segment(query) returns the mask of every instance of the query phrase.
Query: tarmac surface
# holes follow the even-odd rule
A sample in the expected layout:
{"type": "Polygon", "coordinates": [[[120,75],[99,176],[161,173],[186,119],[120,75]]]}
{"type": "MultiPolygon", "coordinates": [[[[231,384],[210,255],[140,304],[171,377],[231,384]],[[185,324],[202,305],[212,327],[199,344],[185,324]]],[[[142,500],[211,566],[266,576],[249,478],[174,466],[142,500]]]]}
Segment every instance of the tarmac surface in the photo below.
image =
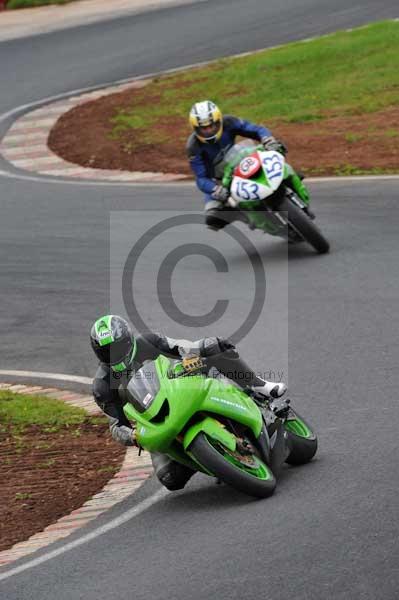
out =
{"type": "MultiPolygon", "coordinates": [[[[255,369],[289,381],[292,403],[311,421],[319,435],[318,459],[305,467],[284,469],[273,498],[255,502],[198,474],[182,492],[158,496],[144,511],[128,512],[159,493],[158,483],[149,480],[137,493],[88,526],[89,540],[8,578],[6,569],[0,570],[0,591],[7,600],[102,598],[134,597],[140,600],[223,598],[324,599],[396,600],[398,587],[398,522],[397,301],[399,290],[397,180],[310,184],[317,221],[332,243],[331,255],[318,257],[302,245],[287,250],[281,241],[237,227],[253,246],[250,257],[260,254],[266,274],[266,297],[255,325],[239,343],[241,353],[255,369]],[[98,527],[127,514],[133,517],[106,531],[98,527]]],[[[99,314],[122,309],[121,278],[128,253],[145,232],[150,243],[143,252],[133,283],[138,312],[150,327],[172,336],[230,335],[246,317],[256,288],[249,258],[227,231],[215,235],[194,224],[191,211],[202,211],[200,196],[192,185],[111,187],[24,180],[3,161],[0,168],[15,175],[0,178],[1,220],[0,224],[2,361],[2,368],[60,372],[91,376],[95,365],[88,343],[88,326],[99,314]],[[161,263],[176,245],[200,243],[223,254],[229,270],[220,273],[205,255],[188,255],[172,268],[171,285],[178,308],[191,317],[206,314],[220,298],[230,300],[224,316],[214,325],[192,329],[164,313],[170,282],[158,274],[161,263]],[[151,238],[148,233],[155,222],[183,213],[189,219],[185,226],[151,238]]],[[[371,20],[398,16],[396,2],[359,1],[349,8],[346,3],[309,0],[300,4],[251,0],[245,3],[217,1],[201,3],[0,44],[2,60],[0,111],[5,112],[28,102],[74,89],[362,24],[371,20]]]]}

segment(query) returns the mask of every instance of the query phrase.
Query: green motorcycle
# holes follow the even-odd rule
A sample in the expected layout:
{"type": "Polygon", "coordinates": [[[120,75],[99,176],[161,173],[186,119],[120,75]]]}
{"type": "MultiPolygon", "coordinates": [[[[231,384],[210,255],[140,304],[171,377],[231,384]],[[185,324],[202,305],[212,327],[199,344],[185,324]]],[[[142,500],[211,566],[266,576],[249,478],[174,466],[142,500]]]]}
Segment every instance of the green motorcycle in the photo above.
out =
{"type": "Polygon", "coordinates": [[[231,195],[228,201],[229,205],[239,209],[245,216],[251,229],[259,229],[272,235],[282,237],[292,243],[296,243],[306,241],[320,254],[329,252],[329,243],[313,221],[314,217],[308,206],[309,199],[306,189],[298,176],[286,161],[284,155],[277,151],[265,151],[262,145],[256,147],[246,140],[235,145],[228,151],[219,167],[222,171],[223,177],[223,186],[229,189],[231,195]]]}
{"type": "Polygon", "coordinates": [[[270,496],[274,491],[276,483],[275,477],[284,461],[294,465],[305,463],[312,459],[317,449],[317,439],[309,424],[289,406],[289,400],[274,400],[264,407],[265,399],[253,392],[240,390],[223,378],[210,377],[205,359],[198,357],[186,357],[179,361],[160,356],[155,361],[147,363],[130,379],[126,392],[127,401],[123,408],[128,419],[136,423],[138,444],[150,452],[159,452],[184,465],[218,479],[248,495],[263,498],[270,496]]]}

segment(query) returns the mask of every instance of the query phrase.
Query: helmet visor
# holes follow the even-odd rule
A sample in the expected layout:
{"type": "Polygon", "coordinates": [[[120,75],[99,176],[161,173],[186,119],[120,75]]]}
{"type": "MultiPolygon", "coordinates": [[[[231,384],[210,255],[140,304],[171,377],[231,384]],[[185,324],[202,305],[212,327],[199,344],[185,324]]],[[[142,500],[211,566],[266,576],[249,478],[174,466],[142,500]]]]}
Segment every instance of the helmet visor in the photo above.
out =
{"type": "Polygon", "coordinates": [[[129,355],[132,349],[133,344],[131,339],[124,339],[123,340],[115,341],[103,346],[97,348],[96,353],[100,361],[108,365],[114,365],[123,362],[129,355]]]}
{"type": "Polygon", "coordinates": [[[221,125],[221,121],[219,120],[211,124],[204,126],[206,125],[199,126],[195,128],[197,135],[206,140],[214,138],[218,133],[220,131],[221,125]]]}

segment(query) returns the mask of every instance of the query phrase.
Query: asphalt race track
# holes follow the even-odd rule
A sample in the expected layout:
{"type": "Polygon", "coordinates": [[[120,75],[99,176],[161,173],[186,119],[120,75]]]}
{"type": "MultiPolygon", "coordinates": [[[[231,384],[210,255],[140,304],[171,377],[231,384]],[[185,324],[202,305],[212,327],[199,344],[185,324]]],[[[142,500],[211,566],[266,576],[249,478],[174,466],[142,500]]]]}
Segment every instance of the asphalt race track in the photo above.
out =
{"type": "MultiPolygon", "coordinates": [[[[289,250],[289,267],[284,243],[238,226],[263,261],[266,274],[266,299],[255,326],[238,344],[243,354],[258,371],[280,373],[290,384],[290,395],[299,411],[309,418],[320,436],[318,458],[306,467],[284,469],[273,498],[255,502],[198,474],[182,492],[163,495],[147,509],[118,527],[19,573],[5,577],[10,570],[31,560],[31,556],[0,570],[0,597],[6,600],[86,600],[131,598],[135,600],[231,599],[312,600],[396,600],[399,594],[397,392],[399,263],[397,254],[398,208],[398,180],[317,182],[310,185],[317,219],[332,244],[331,254],[320,258],[302,245],[289,250]]],[[[157,220],[180,214],[192,215],[203,208],[193,185],[151,186],[99,186],[22,179],[5,163],[0,163],[0,170],[16,174],[0,177],[1,327],[1,368],[59,372],[90,376],[96,366],[88,345],[88,326],[97,316],[120,307],[119,276],[128,252],[157,220]]],[[[248,0],[244,2],[216,0],[0,44],[0,114],[53,94],[323,33],[380,19],[398,17],[397,0],[344,2],[323,0],[281,1],[248,0]]],[[[133,281],[139,311],[149,326],[173,336],[230,335],[246,315],[255,290],[250,261],[234,239],[225,232],[215,235],[191,223],[181,229],[150,240],[133,281]],[[208,312],[219,298],[230,300],[225,315],[215,327],[192,331],[165,315],[160,299],[167,296],[167,288],[161,277],[157,299],[156,280],[158,267],[172,247],[176,244],[201,243],[218,250],[228,263],[228,272],[219,273],[205,256],[185,257],[176,267],[171,282],[179,309],[194,316],[208,312]]],[[[160,490],[157,481],[151,480],[134,496],[67,540],[72,541],[131,510],[160,490]]],[[[32,556],[40,558],[50,550],[63,548],[65,540],[32,556]]]]}

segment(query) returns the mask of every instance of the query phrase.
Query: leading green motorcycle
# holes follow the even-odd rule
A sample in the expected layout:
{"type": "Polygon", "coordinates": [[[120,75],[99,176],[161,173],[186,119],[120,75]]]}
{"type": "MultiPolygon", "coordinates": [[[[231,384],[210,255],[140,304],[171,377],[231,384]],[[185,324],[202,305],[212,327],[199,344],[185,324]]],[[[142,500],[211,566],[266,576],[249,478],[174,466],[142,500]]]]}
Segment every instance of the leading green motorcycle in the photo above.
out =
{"type": "Polygon", "coordinates": [[[305,463],[312,459],[317,449],[317,438],[309,424],[289,406],[289,400],[273,400],[265,407],[265,398],[251,391],[246,392],[236,387],[223,378],[210,377],[205,359],[198,357],[185,357],[181,361],[171,360],[161,355],[155,361],[147,363],[130,379],[126,392],[127,401],[123,408],[128,419],[136,423],[138,444],[150,452],[159,452],[184,465],[218,479],[248,495],[261,498],[270,497],[276,486],[276,475],[284,461],[294,465],[305,463]]]}
{"type": "Polygon", "coordinates": [[[255,147],[250,141],[246,140],[233,146],[226,154],[218,169],[223,169],[223,176],[222,183],[230,192],[229,205],[240,210],[245,217],[250,228],[259,229],[274,236],[282,237],[292,243],[296,243],[306,241],[320,254],[328,253],[330,246],[328,241],[313,221],[314,215],[309,208],[309,200],[306,188],[303,185],[300,178],[286,161],[282,152],[266,150],[261,146],[255,147]]]}

